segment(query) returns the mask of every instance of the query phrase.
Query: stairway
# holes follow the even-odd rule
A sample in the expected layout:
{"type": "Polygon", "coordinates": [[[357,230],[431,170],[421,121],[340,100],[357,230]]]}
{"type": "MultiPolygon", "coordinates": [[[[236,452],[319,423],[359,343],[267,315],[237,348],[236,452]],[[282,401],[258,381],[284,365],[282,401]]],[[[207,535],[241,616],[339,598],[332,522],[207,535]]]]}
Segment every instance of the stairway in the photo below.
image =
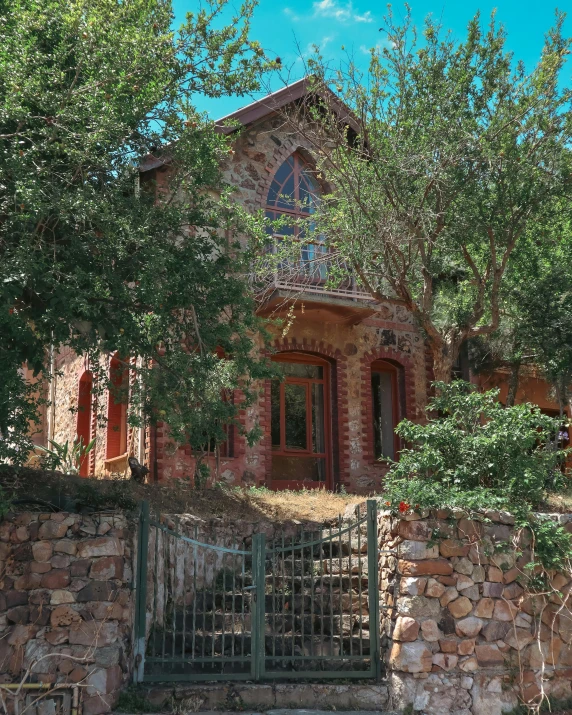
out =
{"type": "MultiPolygon", "coordinates": [[[[282,542],[268,545],[266,551],[264,594],[264,632],[257,641],[264,652],[265,672],[286,673],[315,672],[317,677],[326,672],[366,671],[370,669],[369,605],[368,590],[367,538],[362,525],[355,528],[351,540],[347,533],[330,541],[319,541],[319,534],[304,534],[304,542],[320,542],[304,546],[282,542]]],[[[252,557],[247,557],[240,573],[221,570],[210,587],[202,585],[186,605],[167,602],[165,624],[155,623],[149,636],[146,657],[146,672],[150,675],[197,675],[203,677],[250,673],[253,650],[253,607],[256,596],[253,582],[252,557]]]]}

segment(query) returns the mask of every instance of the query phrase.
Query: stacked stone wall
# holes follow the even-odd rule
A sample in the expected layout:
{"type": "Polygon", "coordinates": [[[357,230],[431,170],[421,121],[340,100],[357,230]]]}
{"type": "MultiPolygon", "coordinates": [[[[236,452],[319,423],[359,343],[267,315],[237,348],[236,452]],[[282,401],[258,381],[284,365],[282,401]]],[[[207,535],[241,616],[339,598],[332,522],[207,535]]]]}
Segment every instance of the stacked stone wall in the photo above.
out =
{"type": "MultiPolygon", "coordinates": [[[[513,517],[507,513],[489,512],[480,520],[442,510],[426,516],[411,514],[401,518],[386,515],[381,527],[381,544],[384,549],[396,548],[396,556],[381,556],[381,581],[384,631],[387,638],[387,673],[394,706],[432,715],[500,715],[522,702],[540,702],[542,692],[558,700],[572,696],[572,615],[567,605],[572,586],[570,574],[550,573],[552,591],[544,595],[531,596],[522,586],[526,563],[530,560],[526,534],[515,530],[513,517]]],[[[555,516],[572,532],[572,515],[555,516]]]]}
{"type": "Polygon", "coordinates": [[[133,534],[124,515],[103,513],[82,515],[59,512],[50,514],[24,512],[8,515],[0,524],[0,559],[1,563],[0,602],[0,682],[7,683],[29,682],[77,685],[81,695],[83,715],[96,715],[110,711],[127,679],[131,665],[131,633],[134,602],[132,596],[132,566],[133,534]]]}

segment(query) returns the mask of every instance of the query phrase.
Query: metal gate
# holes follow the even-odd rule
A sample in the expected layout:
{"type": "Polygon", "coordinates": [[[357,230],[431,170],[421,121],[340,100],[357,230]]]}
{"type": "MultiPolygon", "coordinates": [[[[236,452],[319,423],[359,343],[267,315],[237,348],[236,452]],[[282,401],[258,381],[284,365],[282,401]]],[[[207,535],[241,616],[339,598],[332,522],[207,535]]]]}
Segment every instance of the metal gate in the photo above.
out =
{"type": "Polygon", "coordinates": [[[369,500],[366,509],[350,522],[339,520],[337,525],[280,537],[267,544],[264,533],[253,535],[250,549],[237,544],[222,546],[199,541],[197,526],[189,528],[183,522],[149,515],[149,503],[142,503],[138,543],[134,681],[252,680],[314,678],[380,678],[378,542],[376,501],[369,500]]]}

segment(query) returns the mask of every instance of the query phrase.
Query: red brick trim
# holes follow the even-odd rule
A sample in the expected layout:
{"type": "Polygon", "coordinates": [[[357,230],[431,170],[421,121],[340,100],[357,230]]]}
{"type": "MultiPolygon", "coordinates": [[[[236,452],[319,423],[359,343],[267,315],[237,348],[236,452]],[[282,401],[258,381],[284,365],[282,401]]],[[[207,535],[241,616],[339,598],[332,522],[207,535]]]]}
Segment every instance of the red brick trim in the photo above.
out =
{"type": "Polygon", "coordinates": [[[412,359],[404,354],[389,347],[379,347],[364,354],[361,359],[362,367],[361,373],[362,389],[362,410],[363,458],[365,463],[380,465],[375,459],[373,448],[374,443],[373,426],[373,400],[371,388],[371,364],[378,360],[386,360],[398,366],[403,372],[404,399],[405,405],[405,418],[416,419],[415,402],[414,367],[412,359]]]}
{"type": "MultiPolygon", "coordinates": [[[[350,447],[347,404],[348,398],[347,365],[347,359],[340,349],[334,348],[331,344],[307,338],[300,340],[294,337],[274,340],[274,354],[288,352],[298,352],[312,354],[328,360],[331,364],[332,402],[332,434],[334,487],[343,485],[349,488],[350,482],[350,447]]],[[[261,409],[261,425],[265,425],[265,435],[261,443],[263,453],[265,457],[265,471],[267,482],[271,477],[271,437],[270,432],[271,410],[271,382],[267,379],[264,386],[264,393],[261,409]]]]}

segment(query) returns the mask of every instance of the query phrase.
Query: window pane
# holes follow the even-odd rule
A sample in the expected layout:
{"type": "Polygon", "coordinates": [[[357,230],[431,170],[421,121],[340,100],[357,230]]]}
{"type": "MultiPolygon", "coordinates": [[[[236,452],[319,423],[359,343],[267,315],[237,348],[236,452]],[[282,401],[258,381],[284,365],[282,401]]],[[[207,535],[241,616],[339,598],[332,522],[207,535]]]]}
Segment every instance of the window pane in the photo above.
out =
{"type": "Polygon", "coordinates": [[[326,482],[326,471],[325,458],[294,456],[272,456],[272,479],[276,481],[322,482],[326,482]]]}
{"type": "Polygon", "coordinates": [[[312,451],[315,453],[325,453],[324,414],[324,385],[320,383],[312,383],[312,451]]]}
{"type": "Polygon", "coordinates": [[[374,450],[376,458],[382,457],[395,458],[394,437],[394,427],[393,410],[394,400],[392,375],[388,372],[372,372],[373,415],[374,423],[374,450]]]}
{"type": "Polygon", "coordinates": [[[281,364],[285,375],[295,377],[319,379],[323,379],[323,367],[319,365],[314,365],[306,363],[285,362],[281,364]]]}
{"type": "Polygon", "coordinates": [[[286,383],[284,387],[285,415],[286,449],[294,449],[307,450],[307,406],[306,402],[307,392],[307,385],[293,384],[286,383]]]}
{"type": "Polygon", "coordinates": [[[272,450],[280,450],[280,384],[279,380],[272,380],[271,387],[271,434],[272,450]]]}

